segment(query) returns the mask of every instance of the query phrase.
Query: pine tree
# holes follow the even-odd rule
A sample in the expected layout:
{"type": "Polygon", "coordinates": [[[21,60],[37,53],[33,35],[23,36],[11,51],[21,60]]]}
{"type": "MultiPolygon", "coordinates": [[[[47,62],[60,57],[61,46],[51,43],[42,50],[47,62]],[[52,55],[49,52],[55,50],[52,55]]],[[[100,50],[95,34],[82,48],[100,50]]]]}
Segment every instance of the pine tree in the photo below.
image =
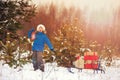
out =
{"type": "Polygon", "coordinates": [[[19,66],[23,67],[21,66],[26,63],[31,61],[30,58],[31,60],[31,55],[27,48],[28,48],[28,43],[29,45],[27,38],[23,37],[19,37],[19,39],[12,39],[11,41],[10,35],[8,32],[7,35],[6,43],[3,43],[1,40],[0,43],[1,47],[2,45],[2,49],[0,53],[0,60],[3,60],[5,65],[6,64],[7,64],[11,67],[17,68],[18,66],[21,67],[19,66]]]}
{"type": "Polygon", "coordinates": [[[55,54],[57,63],[58,63],[58,65],[69,67],[72,66],[72,63],[75,59],[75,54],[80,53],[80,48],[84,46],[85,38],[84,39],[84,34],[82,30],[83,25],[82,27],[80,24],[80,22],[78,22],[77,18],[75,19],[70,23],[71,22],[67,23],[67,22],[61,26],[60,31],[59,29],[57,34],[56,32],[54,39],[54,42],[53,42],[56,49],[56,52],[58,53],[55,54]]]}
{"type": "Polygon", "coordinates": [[[10,32],[14,34],[11,34],[11,37],[15,38],[17,34],[16,35],[16,31],[22,28],[23,27],[22,22],[25,21],[29,21],[32,16],[34,16],[35,11],[35,7],[29,4],[30,0],[0,0],[0,40],[5,41],[6,36],[7,37],[6,35],[8,35],[5,33],[10,32]]]}

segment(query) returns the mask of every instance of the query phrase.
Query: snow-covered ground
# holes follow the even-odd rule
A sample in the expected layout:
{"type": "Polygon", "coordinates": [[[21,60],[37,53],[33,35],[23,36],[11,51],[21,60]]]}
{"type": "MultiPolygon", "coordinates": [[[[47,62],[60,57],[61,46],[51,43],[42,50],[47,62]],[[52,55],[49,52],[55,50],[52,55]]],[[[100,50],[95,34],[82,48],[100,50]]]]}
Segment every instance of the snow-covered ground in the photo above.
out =
{"type": "Polygon", "coordinates": [[[100,70],[98,74],[97,73],[93,73],[93,70],[87,69],[83,69],[82,72],[77,70],[78,69],[72,68],[71,70],[75,73],[70,73],[67,68],[61,67],[56,67],[58,66],[54,63],[46,63],[45,66],[45,72],[41,72],[40,70],[34,71],[33,70],[32,64],[30,63],[29,63],[25,65],[24,66],[23,68],[19,68],[15,69],[9,67],[7,64],[3,66],[1,61],[0,64],[0,80],[120,80],[120,61],[116,61],[118,62],[114,65],[110,67],[106,67],[105,74],[100,72],[100,70]]]}

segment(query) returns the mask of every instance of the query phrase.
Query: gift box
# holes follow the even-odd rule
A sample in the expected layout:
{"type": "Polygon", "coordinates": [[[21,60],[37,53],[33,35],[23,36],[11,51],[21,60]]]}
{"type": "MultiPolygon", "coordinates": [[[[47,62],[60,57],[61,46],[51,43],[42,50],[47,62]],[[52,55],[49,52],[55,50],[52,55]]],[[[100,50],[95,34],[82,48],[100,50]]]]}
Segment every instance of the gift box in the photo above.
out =
{"type": "Polygon", "coordinates": [[[84,68],[87,69],[97,69],[98,68],[98,64],[84,64],[84,68]]]}

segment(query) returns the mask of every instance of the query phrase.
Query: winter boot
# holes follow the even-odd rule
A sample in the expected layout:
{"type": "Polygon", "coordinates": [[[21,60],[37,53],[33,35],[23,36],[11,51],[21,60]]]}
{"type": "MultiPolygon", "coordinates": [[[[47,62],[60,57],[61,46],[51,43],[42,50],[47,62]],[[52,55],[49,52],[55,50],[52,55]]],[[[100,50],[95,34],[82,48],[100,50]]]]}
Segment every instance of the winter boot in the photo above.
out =
{"type": "Polygon", "coordinates": [[[44,64],[41,64],[39,67],[39,68],[43,73],[44,71],[44,64]]]}

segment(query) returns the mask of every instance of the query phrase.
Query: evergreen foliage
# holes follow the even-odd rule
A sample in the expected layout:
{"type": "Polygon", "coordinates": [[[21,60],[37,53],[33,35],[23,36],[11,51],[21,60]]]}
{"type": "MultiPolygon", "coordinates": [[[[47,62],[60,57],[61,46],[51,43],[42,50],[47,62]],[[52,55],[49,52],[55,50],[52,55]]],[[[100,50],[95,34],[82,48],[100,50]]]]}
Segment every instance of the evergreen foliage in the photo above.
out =
{"type": "Polygon", "coordinates": [[[18,30],[22,28],[23,27],[22,22],[25,21],[29,21],[32,16],[34,16],[35,12],[35,7],[31,5],[30,6],[30,2],[29,4],[30,0],[0,0],[0,40],[5,41],[5,39],[7,34],[5,33],[10,32],[11,32],[16,35],[17,35],[16,32],[18,30]]]}
{"type": "Polygon", "coordinates": [[[5,64],[7,64],[11,67],[17,68],[15,67],[21,66],[22,68],[22,65],[26,63],[31,61],[31,55],[29,50],[28,52],[28,46],[29,44],[27,38],[23,37],[25,38],[19,37],[19,39],[14,39],[10,38],[10,33],[7,33],[7,38],[6,43],[4,43],[1,41],[0,40],[0,45],[2,45],[2,49],[0,53],[0,60],[3,60],[5,64]]]}
{"type": "Polygon", "coordinates": [[[73,19],[75,20],[70,23],[64,23],[55,35],[54,40],[53,38],[54,43],[53,41],[55,48],[56,52],[57,53],[53,55],[56,57],[56,62],[57,60],[58,65],[63,66],[69,67],[72,66],[72,62],[75,60],[75,56],[78,52],[80,55],[80,48],[83,47],[84,47],[85,40],[83,31],[82,30],[82,26],[78,25],[80,24],[77,19],[73,19]]]}

